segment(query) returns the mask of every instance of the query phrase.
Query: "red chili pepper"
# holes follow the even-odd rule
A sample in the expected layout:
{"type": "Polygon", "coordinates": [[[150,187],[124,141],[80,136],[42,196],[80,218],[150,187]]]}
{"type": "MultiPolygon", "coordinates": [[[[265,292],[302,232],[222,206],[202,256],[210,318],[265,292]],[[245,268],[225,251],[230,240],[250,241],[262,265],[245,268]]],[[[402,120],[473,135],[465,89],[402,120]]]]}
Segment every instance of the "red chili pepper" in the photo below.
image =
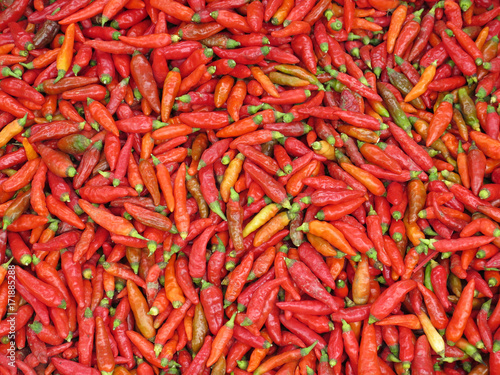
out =
{"type": "Polygon", "coordinates": [[[259,184],[264,191],[272,200],[286,208],[290,206],[286,194],[284,187],[257,166],[249,161],[245,161],[243,167],[246,172],[259,184]]]}
{"type": "Polygon", "coordinates": [[[474,292],[475,286],[474,280],[471,280],[463,290],[456,308],[446,330],[446,339],[450,342],[455,343],[460,337],[463,333],[469,315],[470,315],[472,307],[472,300],[474,292]]]}
{"type": "Polygon", "coordinates": [[[56,307],[65,308],[66,302],[63,298],[59,290],[48,284],[39,281],[33,276],[19,267],[16,267],[16,275],[21,283],[37,298],[46,305],[50,307],[56,307]]]}
{"type": "Polygon", "coordinates": [[[318,299],[319,298],[325,300],[328,305],[335,311],[340,307],[337,302],[327,293],[325,289],[321,287],[318,283],[318,281],[306,265],[301,262],[293,261],[295,260],[286,259],[287,267],[291,275],[294,280],[302,290],[310,295],[314,298],[318,299]]]}
{"type": "Polygon", "coordinates": [[[204,308],[205,315],[207,318],[208,325],[211,331],[212,332],[216,332],[222,327],[223,321],[223,297],[222,292],[219,287],[213,285],[202,281],[202,287],[200,296],[200,300],[204,308]]]}
{"type": "Polygon", "coordinates": [[[73,373],[76,371],[83,371],[87,372],[92,375],[96,375],[100,373],[97,369],[91,368],[89,366],[74,362],[75,361],[67,360],[62,358],[52,357],[51,362],[58,371],[65,375],[73,373]]]}

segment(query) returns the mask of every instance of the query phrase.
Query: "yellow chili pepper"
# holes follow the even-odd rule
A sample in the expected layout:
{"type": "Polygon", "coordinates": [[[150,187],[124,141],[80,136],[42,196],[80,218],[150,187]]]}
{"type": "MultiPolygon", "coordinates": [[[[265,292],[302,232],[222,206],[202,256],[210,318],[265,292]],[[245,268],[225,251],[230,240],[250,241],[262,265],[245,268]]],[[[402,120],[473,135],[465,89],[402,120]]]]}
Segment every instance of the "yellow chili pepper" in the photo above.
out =
{"type": "Polygon", "coordinates": [[[248,235],[261,227],[274,217],[279,210],[281,209],[281,205],[275,203],[271,203],[265,207],[256,215],[254,217],[245,227],[243,231],[243,237],[249,236],[248,235]]]}
{"type": "Polygon", "coordinates": [[[323,156],[329,160],[335,160],[335,148],[326,141],[322,140],[321,141],[317,141],[312,144],[311,146],[315,153],[319,155],[323,156]]]}
{"type": "Polygon", "coordinates": [[[443,337],[441,336],[428,317],[424,312],[420,311],[417,315],[420,321],[423,328],[425,334],[428,340],[430,345],[434,351],[442,357],[444,357],[445,349],[445,343],[443,337]]]}

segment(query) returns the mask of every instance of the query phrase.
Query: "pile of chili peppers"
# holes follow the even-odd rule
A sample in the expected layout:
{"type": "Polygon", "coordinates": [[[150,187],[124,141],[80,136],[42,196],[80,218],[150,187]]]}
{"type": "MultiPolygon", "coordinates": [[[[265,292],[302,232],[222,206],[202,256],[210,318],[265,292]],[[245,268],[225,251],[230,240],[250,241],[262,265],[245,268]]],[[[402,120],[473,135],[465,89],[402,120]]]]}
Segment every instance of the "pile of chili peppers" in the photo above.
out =
{"type": "Polygon", "coordinates": [[[396,0],[13,0],[3,0],[0,16],[0,192],[0,375],[34,374],[87,375],[220,374],[473,375],[500,374],[500,111],[499,0],[459,0],[400,2],[396,0]]]}

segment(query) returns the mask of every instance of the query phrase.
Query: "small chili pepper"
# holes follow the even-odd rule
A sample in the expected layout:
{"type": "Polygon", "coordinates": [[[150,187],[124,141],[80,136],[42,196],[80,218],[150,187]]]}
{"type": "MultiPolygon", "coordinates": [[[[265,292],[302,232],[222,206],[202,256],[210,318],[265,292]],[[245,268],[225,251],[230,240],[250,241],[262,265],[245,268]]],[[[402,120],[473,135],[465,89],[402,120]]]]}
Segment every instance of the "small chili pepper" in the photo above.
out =
{"type": "Polygon", "coordinates": [[[58,54],[57,60],[57,64],[58,76],[54,82],[56,83],[65,76],[66,73],[70,68],[73,56],[73,49],[75,34],[75,24],[70,24],[67,28],[65,34],[64,41],[58,54]]]}
{"type": "Polygon", "coordinates": [[[459,302],[450,322],[448,325],[446,332],[446,339],[450,342],[455,343],[459,339],[463,332],[467,319],[471,312],[472,304],[471,304],[475,286],[474,280],[471,280],[464,289],[460,297],[459,302]]]}

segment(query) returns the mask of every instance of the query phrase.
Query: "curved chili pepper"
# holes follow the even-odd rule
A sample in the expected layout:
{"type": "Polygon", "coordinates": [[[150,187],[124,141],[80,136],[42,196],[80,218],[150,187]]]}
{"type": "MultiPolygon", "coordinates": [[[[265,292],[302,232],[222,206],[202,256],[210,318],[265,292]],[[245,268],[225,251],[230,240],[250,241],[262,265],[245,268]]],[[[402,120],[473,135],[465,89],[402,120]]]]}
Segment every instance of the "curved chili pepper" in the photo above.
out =
{"type": "Polygon", "coordinates": [[[207,322],[211,332],[216,334],[222,325],[223,323],[223,297],[222,292],[219,287],[213,285],[202,280],[202,287],[201,291],[200,300],[203,306],[203,310],[207,319],[207,322]]]}
{"type": "Polygon", "coordinates": [[[460,337],[463,333],[469,315],[470,315],[472,307],[472,298],[474,293],[475,285],[475,281],[472,279],[463,290],[456,308],[454,313],[448,325],[446,332],[446,339],[450,342],[456,343],[460,337]]]}
{"type": "Polygon", "coordinates": [[[55,307],[66,308],[66,301],[62,297],[62,295],[59,290],[48,284],[40,281],[36,281],[37,279],[26,271],[20,268],[21,267],[16,267],[16,275],[21,283],[32,292],[34,296],[46,305],[50,307],[55,307]]]}

